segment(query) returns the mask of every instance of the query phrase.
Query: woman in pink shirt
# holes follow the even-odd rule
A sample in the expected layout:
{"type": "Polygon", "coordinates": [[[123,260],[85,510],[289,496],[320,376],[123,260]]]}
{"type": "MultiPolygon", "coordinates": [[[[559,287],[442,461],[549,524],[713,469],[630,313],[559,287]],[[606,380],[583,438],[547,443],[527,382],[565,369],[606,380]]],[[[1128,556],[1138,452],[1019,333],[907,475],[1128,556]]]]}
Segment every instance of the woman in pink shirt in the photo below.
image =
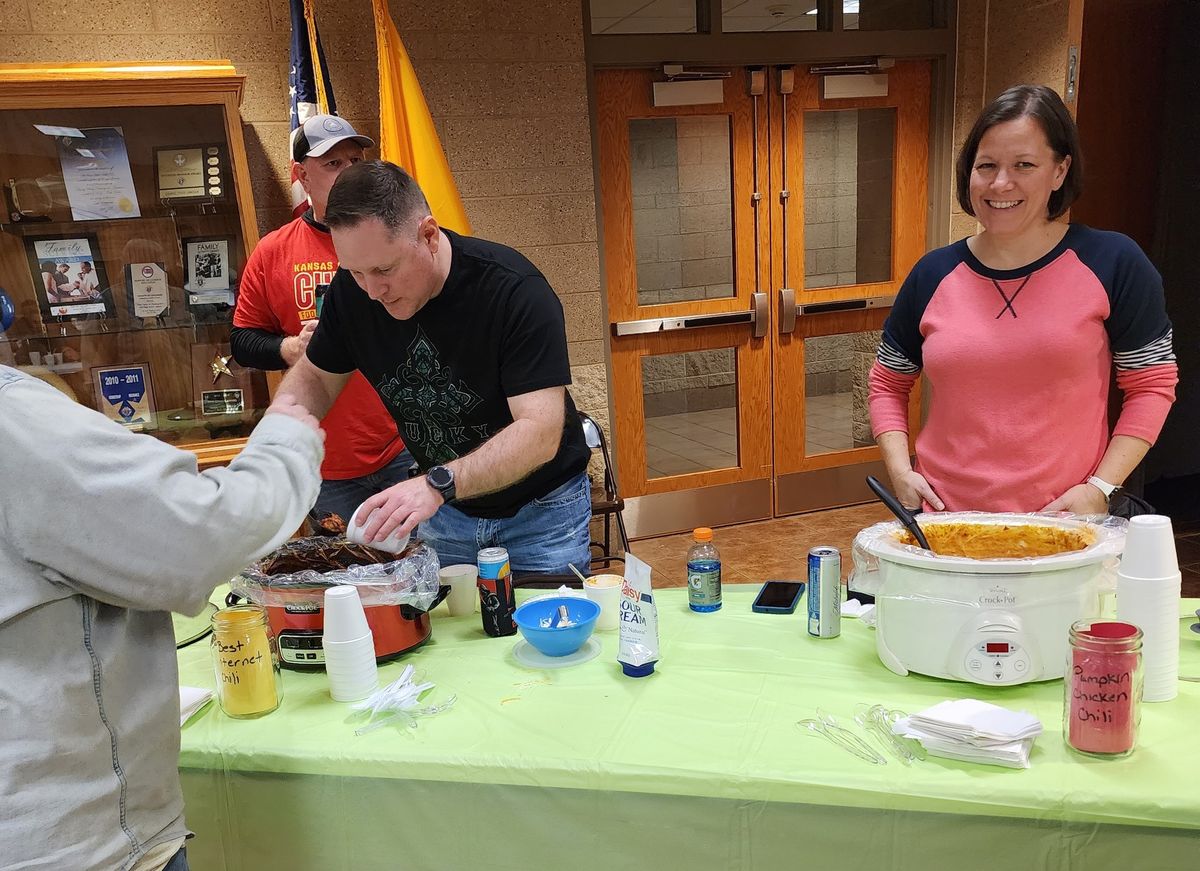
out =
{"type": "Polygon", "coordinates": [[[870,406],[873,428],[895,491],[903,504],[943,510],[1106,512],[1109,497],[1139,463],[1159,433],[1174,398],[1177,371],[1160,275],[1129,237],[1059,220],[1081,192],[1081,159],[1077,128],[1057,93],[1043,86],[1016,86],[982,110],[955,164],[958,203],[983,226],[981,233],[924,255],[907,277],[887,321],[870,378],[870,406]],[[907,397],[922,372],[931,388],[927,419],[916,441],[916,468],[909,463],[907,397]],[[1113,369],[1124,400],[1119,418],[1110,435],[1107,401],[1113,369]]]}

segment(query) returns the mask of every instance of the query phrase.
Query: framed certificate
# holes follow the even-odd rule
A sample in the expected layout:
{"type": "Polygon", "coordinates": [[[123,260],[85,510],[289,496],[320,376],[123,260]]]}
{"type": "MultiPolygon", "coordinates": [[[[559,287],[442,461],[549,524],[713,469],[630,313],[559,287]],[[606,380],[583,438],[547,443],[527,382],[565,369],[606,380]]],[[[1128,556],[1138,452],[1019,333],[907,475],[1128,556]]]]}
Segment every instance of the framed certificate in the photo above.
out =
{"type": "Polygon", "coordinates": [[[148,362],[139,364],[92,369],[98,408],[105,416],[135,431],[154,428],[156,411],[150,378],[148,362]]]}
{"type": "Polygon", "coordinates": [[[74,234],[69,236],[25,237],[26,252],[31,276],[44,323],[48,324],[71,319],[104,318],[111,317],[114,309],[109,285],[96,235],[90,234],[74,234]]]}
{"type": "Polygon", "coordinates": [[[226,148],[222,143],[187,146],[163,147],[154,149],[159,199],[165,201],[224,201],[227,197],[231,176],[226,148]]]}

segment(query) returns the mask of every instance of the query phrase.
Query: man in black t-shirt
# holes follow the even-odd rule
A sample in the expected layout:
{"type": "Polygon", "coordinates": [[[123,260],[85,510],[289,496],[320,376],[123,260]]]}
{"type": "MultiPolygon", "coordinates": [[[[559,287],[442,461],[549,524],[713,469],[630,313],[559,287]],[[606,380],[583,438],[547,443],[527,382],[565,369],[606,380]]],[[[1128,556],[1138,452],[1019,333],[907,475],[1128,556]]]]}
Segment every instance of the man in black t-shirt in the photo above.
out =
{"type": "Polygon", "coordinates": [[[560,573],[570,564],[587,571],[590,488],[585,472],[589,453],[567,385],[571,382],[562,306],[541,273],[520,253],[499,244],[456,234],[438,226],[419,187],[399,166],[374,160],[344,170],[331,190],[325,215],[341,265],[330,284],[319,325],[306,351],[280,387],[321,417],[355,369],[376,389],[425,475],[398,484],[365,501],[357,519],[362,523],[374,508],[380,509],[364,530],[368,542],[415,530],[437,550],[442,563],[474,563],[480,547],[506,546],[514,570],[560,573]]]}

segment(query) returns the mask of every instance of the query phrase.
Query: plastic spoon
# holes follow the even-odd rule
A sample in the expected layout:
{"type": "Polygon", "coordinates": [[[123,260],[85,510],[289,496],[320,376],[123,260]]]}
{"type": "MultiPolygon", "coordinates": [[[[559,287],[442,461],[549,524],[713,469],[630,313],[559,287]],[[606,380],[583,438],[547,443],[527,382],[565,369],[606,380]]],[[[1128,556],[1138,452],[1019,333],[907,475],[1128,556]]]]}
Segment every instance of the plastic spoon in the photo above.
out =
{"type": "Polygon", "coordinates": [[[920,546],[926,550],[932,550],[913,514],[903,506],[894,494],[884,485],[874,477],[867,475],[866,480],[868,486],[886,507],[900,520],[903,525],[914,537],[920,546]]]}

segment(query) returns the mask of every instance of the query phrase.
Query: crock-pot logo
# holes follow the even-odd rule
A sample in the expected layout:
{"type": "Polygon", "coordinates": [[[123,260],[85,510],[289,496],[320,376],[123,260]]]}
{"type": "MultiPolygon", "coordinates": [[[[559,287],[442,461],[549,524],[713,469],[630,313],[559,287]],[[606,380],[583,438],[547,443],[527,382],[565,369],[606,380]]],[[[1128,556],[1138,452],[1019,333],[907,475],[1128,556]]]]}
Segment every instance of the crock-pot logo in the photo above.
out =
{"type": "Polygon", "coordinates": [[[286,613],[315,613],[321,611],[321,605],[317,603],[289,603],[284,605],[284,609],[286,613]]]}
{"type": "Polygon", "coordinates": [[[1016,603],[1016,598],[1010,591],[997,587],[993,587],[984,594],[980,596],[978,600],[982,605],[991,606],[1014,606],[1016,603]]]}

